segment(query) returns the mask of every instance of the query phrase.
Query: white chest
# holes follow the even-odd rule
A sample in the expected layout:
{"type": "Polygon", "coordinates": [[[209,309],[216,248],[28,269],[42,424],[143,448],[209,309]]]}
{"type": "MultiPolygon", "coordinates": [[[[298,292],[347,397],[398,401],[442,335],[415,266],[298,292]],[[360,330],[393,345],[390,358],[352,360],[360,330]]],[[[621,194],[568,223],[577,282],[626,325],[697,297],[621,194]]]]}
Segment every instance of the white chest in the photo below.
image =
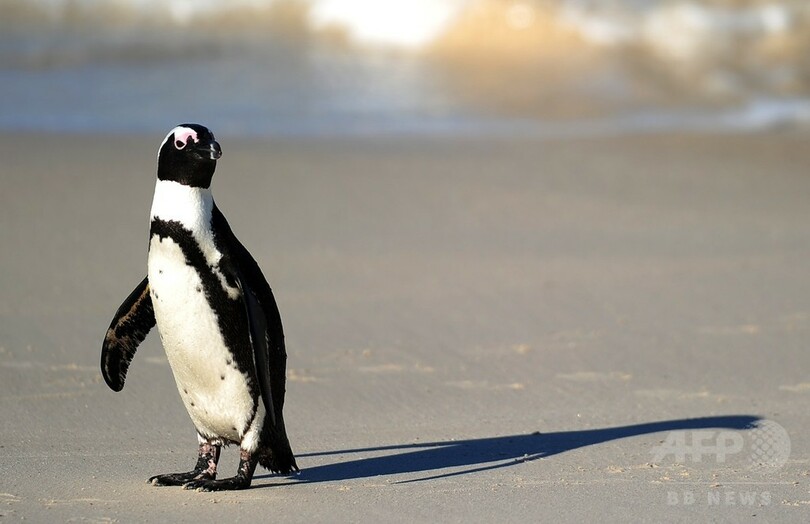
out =
{"type": "Polygon", "coordinates": [[[157,325],[169,359],[180,357],[196,360],[214,357],[213,353],[225,350],[216,315],[206,297],[200,275],[195,268],[187,264],[186,258],[180,246],[170,237],[160,239],[156,234],[151,240],[148,261],[148,275],[157,325]]]}
{"type": "MultiPolygon", "coordinates": [[[[170,237],[161,238],[155,234],[151,239],[148,260],[148,274],[157,328],[184,404],[199,431],[205,435],[239,441],[253,412],[254,404],[245,375],[234,367],[232,354],[227,346],[221,333],[217,315],[208,300],[198,268],[188,265],[186,255],[178,243],[170,237]]],[[[210,224],[210,206],[207,210],[209,217],[197,216],[206,212],[205,205],[190,210],[183,206],[167,206],[164,202],[163,207],[168,211],[158,216],[154,213],[159,206],[153,205],[153,217],[179,222],[192,233],[206,260],[206,267],[201,271],[213,271],[222,255],[214,248],[209,228],[202,228],[200,224],[210,224]]],[[[156,188],[155,202],[160,197],[156,188]]]]}
{"type": "Polygon", "coordinates": [[[199,275],[193,267],[186,265],[184,256],[178,244],[169,238],[159,240],[156,235],[150,242],[148,272],[157,327],[181,397],[197,429],[207,437],[218,437],[239,442],[253,412],[254,403],[244,374],[234,367],[232,354],[226,346],[218,324],[218,319],[206,298],[199,275]]]}

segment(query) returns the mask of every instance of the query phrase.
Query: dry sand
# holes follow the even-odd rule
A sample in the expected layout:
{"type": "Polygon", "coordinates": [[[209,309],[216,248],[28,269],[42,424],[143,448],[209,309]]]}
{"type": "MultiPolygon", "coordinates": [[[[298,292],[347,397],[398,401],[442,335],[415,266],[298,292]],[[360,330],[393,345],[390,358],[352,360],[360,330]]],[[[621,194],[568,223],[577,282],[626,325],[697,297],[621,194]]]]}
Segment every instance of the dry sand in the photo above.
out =
{"type": "MultiPolygon", "coordinates": [[[[140,347],[122,394],[107,390],[97,369],[102,336],[117,306],[145,273],[148,218],[158,137],[0,135],[0,218],[0,517],[33,521],[454,522],[605,521],[806,521],[810,510],[810,354],[806,347],[810,331],[810,136],[786,132],[772,135],[631,137],[560,141],[506,140],[273,140],[251,143],[226,139],[213,193],[235,231],[260,262],[274,287],[286,328],[290,354],[286,422],[302,473],[288,479],[259,471],[252,490],[209,494],[146,485],[153,474],[189,469],[197,442],[155,333],[140,347]],[[759,417],[779,423],[790,437],[790,459],[781,468],[751,464],[758,432],[744,427],[759,417]],[[703,450],[684,457],[654,457],[655,448],[668,439],[702,440],[703,450]],[[722,458],[716,444],[741,442],[744,449],[722,458]]],[[[236,451],[228,449],[220,471],[229,476],[236,468],[236,451]]]]}

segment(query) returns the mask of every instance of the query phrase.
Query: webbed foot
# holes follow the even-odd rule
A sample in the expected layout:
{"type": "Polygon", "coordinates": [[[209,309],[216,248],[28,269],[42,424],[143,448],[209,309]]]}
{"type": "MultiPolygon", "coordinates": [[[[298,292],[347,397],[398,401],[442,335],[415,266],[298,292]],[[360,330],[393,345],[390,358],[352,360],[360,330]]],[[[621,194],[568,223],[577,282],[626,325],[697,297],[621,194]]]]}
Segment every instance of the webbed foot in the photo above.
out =
{"type": "Polygon", "coordinates": [[[200,491],[204,492],[247,489],[251,485],[251,480],[238,475],[233,477],[219,480],[211,479],[205,479],[193,480],[183,484],[184,489],[200,491]]]}
{"type": "Polygon", "coordinates": [[[211,479],[195,479],[185,483],[183,489],[202,491],[211,491],[240,490],[250,487],[253,475],[258,462],[258,458],[256,458],[250,453],[244,450],[240,450],[240,462],[238,468],[237,475],[233,477],[219,480],[211,479]]]}
{"type": "Polygon", "coordinates": [[[216,470],[221,448],[220,444],[212,444],[205,441],[200,444],[198,455],[198,460],[194,470],[182,473],[173,473],[157,475],[149,478],[147,482],[156,486],[179,486],[184,485],[192,481],[213,481],[216,477],[216,470]]]}
{"type": "Polygon", "coordinates": [[[209,475],[204,472],[195,469],[195,470],[183,473],[173,473],[157,475],[149,478],[147,482],[156,486],[179,486],[184,485],[191,481],[198,480],[212,480],[216,477],[209,475]]]}

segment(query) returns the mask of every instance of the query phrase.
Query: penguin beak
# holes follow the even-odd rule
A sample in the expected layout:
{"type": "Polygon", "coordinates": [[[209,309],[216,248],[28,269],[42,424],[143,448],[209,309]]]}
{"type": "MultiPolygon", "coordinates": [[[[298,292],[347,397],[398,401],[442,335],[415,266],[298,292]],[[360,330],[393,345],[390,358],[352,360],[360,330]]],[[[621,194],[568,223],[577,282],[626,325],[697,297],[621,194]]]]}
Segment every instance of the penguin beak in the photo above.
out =
{"type": "Polygon", "coordinates": [[[211,140],[209,141],[202,141],[194,145],[194,151],[203,158],[211,160],[218,160],[222,155],[221,145],[215,140],[211,140]]]}

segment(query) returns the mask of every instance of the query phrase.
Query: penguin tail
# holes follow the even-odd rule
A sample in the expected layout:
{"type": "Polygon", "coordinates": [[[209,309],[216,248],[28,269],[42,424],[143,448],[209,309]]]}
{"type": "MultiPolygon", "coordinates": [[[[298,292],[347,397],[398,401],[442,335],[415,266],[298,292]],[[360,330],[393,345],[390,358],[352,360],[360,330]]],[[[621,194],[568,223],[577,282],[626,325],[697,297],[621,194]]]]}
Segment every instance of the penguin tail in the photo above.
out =
{"type": "Polygon", "coordinates": [[[289,474],[300,470],[296,463],[295,458],[288,441],[285,437],[275,439],[276,441],[271,443],[264,448],[263,452],[259,458],[259,464],[274,473],[279,474],[289,474]]]}
{"type": "Polygon", "coordinates": [[[295,460],[286,431],[284,431],[284,422],[280,421],[280,428],[271,426],[265,427],[262,442],[260,446],[259,464],[264,468],[268,469],[274,473],[286,475],[299,470],[295,460]]]}

